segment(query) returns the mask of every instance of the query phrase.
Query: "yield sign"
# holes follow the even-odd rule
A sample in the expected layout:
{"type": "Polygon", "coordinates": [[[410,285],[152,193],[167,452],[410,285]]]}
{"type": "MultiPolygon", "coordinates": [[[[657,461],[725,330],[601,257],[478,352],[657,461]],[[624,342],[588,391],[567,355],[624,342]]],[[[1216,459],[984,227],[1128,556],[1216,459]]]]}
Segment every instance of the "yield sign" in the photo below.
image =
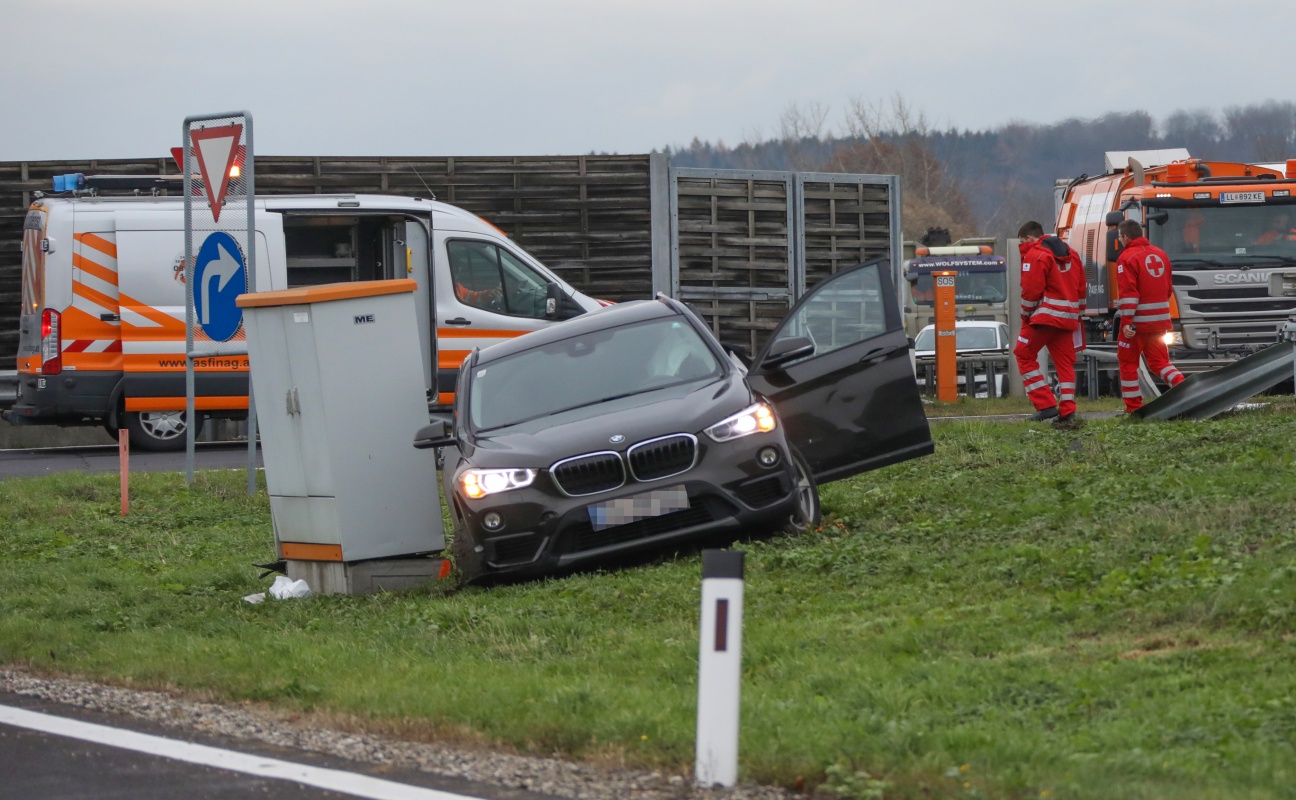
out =
{"type": "Polygon", "coordinates": [[[192,150],[197,159],[204,187],[214,220],[218,222],[223,201],[227,191],[231,168],[235,161],[242,132],[242,125],[235,124],[226,126],[210,128],[191,132],[192,150]]]}

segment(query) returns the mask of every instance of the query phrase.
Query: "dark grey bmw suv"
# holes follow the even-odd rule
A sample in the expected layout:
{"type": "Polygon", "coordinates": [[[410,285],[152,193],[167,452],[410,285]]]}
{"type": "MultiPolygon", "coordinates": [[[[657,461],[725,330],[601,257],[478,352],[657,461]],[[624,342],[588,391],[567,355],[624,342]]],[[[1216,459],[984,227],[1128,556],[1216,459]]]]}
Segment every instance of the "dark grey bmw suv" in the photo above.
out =
{"type": "Polygon", "coordinates": [[[789,313],[749,368],[722,347],[703,321],[686,306],[666,297],[612,306],[471,354],[461,367],[452,421],[437,422],[417,433],[415,447],[445,447],[443,485],[455,524],[451,550],[464,581],[484,574],[541,573],[623,552],[712,534],[804,527],[819,520],[817,484],[933,452],[913,373],[887,261],[874,261],[839,272],[809,292],[789,313]]]}

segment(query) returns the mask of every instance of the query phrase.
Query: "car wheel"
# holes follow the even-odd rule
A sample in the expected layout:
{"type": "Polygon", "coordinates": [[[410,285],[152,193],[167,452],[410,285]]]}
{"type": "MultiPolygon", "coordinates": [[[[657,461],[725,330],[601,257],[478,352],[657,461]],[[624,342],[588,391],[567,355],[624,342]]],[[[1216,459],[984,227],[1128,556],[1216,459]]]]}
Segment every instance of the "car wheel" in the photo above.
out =
{"type": "MultiPolygon", "coordinates": [[[[186,442],[186,413],[182,411],[149,411],[147,412],[130,412],[125,415],[126,426],[130,434],[131,446],[147,451],[160,452],[178,451],[184,449],[186,442]]],[[[195,430],[195,436],[201,429],[203,418],[199,417],[195,430]]]]}
{"type": "Polygon", "coordinates": [[[483,565],[483,555],[474,539],[461,523],[455,522],[450,549],[458,579],[459,585],[467,585],[481,576],[483,565]]]}
{"type": "Polygon", "coordinates": [[[784,528],[785,532],[792,534],[800,534],[820,524],[821,518],[820,500],[813,474],[801,454],[793,449],[792,456],[796,505],[784,528]]]}

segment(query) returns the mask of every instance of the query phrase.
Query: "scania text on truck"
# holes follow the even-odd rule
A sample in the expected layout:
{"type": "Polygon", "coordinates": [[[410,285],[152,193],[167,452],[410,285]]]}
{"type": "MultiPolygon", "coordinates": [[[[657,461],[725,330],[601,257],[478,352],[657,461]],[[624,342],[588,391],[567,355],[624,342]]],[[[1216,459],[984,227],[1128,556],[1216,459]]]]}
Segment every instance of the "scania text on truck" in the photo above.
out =
{"type": "MultiPolygon", "coordinates": [[[[130,430],[132,444],[146,449],[179,449],[185,442],[185,255],[183,199],[163,196],[106,197],[66,192],[34,199],[26,215],[21,248],[22,278],[17,401],[3,416],[13,424],[102,425],[112,433],[123,426],[130,430]]],[[[365,195],[258,196],[255,202],[256,288],[268,291],[327,283],[412,278],[419,284],[416,298],[424,376],[431,406],[450,405],[460,364],[471,351],[597,308],[604,303],[579,293],[484,220],[460,208],[426,199],[365,195]]],[[[248,368],[246,356],[195,358],[197,425],[206,417],[242,418],[248,411],[248,368]]],[[[376,367],[374,374],[354,376],[382,392],[383,375],[376,367]]],[[[233,298],[247,289],[245,280],[222,295],[233,310],[233,298]]]]}
{"type": "Polygon", "coordinates": [[[1171,307],[1174,329],[1166,335],[1168,345],[1182,356],[1223,357],[1244,355],[1277,342],[1279,328],[1296,310],[1296,298],[1268,296],[1269,274],[1296,266],[1296,160],[1287,161],[1282,170],[1262,165],[1192,159],[1182,150],[1158,158],[1164,151],[1108,153],[1105,175],[1057,182],[1057,235],[1083,256],[1088,286],[1086,338],[1089,343],[1115,340],[1112,322],[1117,299],[1115,225],[1126,217],[1141,222],[1151,243],[1165,250],[1172,262],[1174,291],[1171,307]]]}

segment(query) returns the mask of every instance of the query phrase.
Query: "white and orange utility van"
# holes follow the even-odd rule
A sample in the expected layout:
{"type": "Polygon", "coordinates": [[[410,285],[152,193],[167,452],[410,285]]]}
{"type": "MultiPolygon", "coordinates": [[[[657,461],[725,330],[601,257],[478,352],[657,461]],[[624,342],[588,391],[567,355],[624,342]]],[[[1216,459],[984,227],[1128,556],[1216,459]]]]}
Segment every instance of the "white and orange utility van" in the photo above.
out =
{"type": "MultiPolygon", "coordinates": [[[[112,198],[65,192],[36,198],[26,214],[22,244],[22,281],[17,402],[3,415],[12,424],[102,425],[111,433],[125,425],[135,446],[156,450],[183,448],[185,437],[185,315],[183,198],[158,196],[112,198]]],[[[605,304],[576,291],[487,222],[462,209],[432,200],[374,195],[259,196],[255,201],[255,285],[259,292],[347,281],[411,278],[416,280],[424,376],[432,407],[451,403],[458,367],[472,349],[525,333],[605,304]]],[[[247,356],[195,358],[197,425],[207,417],[241,418],[247,414],[247,356]]],[[[382,386],[382,374],[356,375],[356,380],[382,386]]],[[[196,253],[204,233],[194,232],[196,253]]]]}

